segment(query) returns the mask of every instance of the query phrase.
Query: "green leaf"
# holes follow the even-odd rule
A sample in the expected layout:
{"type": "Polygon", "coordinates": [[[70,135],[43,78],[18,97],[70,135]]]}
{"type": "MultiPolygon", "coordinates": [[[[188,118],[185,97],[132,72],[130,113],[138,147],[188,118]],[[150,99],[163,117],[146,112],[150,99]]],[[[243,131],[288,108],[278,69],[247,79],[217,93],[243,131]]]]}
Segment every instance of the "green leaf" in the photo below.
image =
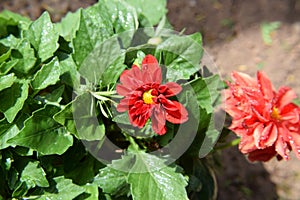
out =
{"type": "Polygon", "coordinates": [[[44,104],[43,105],[47,104],[52,105],[58,105],[62,99],[62,95],[64,91],[65,87],[66,86],[62,85],[61,86],[55,89],[51,89],[53,90],[49,93],[46,93],[42,92],[33,98],[36,100],[40,103],[44,104]]]}
{"type": "Polygon", "coordinates": [[[28,189],[26,183],[22,182],[19,182],[18,186],[15,188],[12,194],[12,197],[21,197],[25,195],[28,191],[28,189]]]}
{"type": "Polygon", "coordinates": [[[42,62],[53,56],[54,52],[56,51],[59,46],[58,41],[59,35],[51,21],[50,17],[48,13],[49,12],[44,12],[38,19],[31,24],[28,30],[24,31],[24,37],[28,39],[33,46],[36,51],[37,51],[38,55],[41,59],[42,62]]]}
{"type": "Polygon", "coordinates": [[[72,57],[70,56],[67,57],[67,58],[61,61],[60,60],[60,65],[61,73],[60,71],[61,76],[60,77],[61,81],[62,81],[68,85],[74,88],[75,88],[79,87],[80,83],[80,75],[77,70],[77,67],[72,57]]]}
{"type": "Polygon", "coordinates": [[[44,187],[48,187],[49,185],[49,184],[45,176],[46,176],[46,174],[44,170],[39,166],[39,162],[37,161],[33,161],[35,162],[29,162],[22,172],[20,179],[23,182],[25,182],[28,188],[33,188],[37,186],[44,187]]]}
{"type": "Polygon", "coordinates": [[[0,42],[1,44],[7,46],[7,47],[11,47],[16,48],[18,44],[21,40],[21,39],[14,36],[14,35],[11,34],[5,38],[1,39],[0,42]]]}
{"type": "Polygon", "coordinates": [[[300,106],[300,99],[294,99],[293,102],[295,104],[298,106],[300,106]]]}
{"type": "Polygon", "coordinates": [[[144,199],[163,200],[167,200],[182,199],[180,200],[188,199],[187,194],[185,188],[187,185],[187,181],[180,172],[179,174],[175,167],[165,166],[164,160],[158,158],[152,155],[144,153],[136,153],[136,162],[132,168],[131,172],[128,176],[128,182],[131,186],[131,193],[134,199],[144,199]],[[145,170],[149,172],[140,172],[145,170]]]}
{"type": "Polygon", "coordinates": [[[26,99],[27,99],[29,86],[27,82],[25,81],[21,81],[23,82],[15,82],[11,87],[4,90],[0,92],[0,100],[1,98],[0,105],[0,111],[3,112],[8,122],[11,123],[15,118],[18,113],[22,108],[26,99]]]}
{"type": "Polygon", "coordinates": [[[221,95],[221,90],[225,88],[225,84],[224,83],[220,78],[220,76],[216,74],[206,78],[203,78],[203,79],[205,82],[210,93],[211,100],[212,104],[220,103],[217,101],[220,99],[221,95]]]}
{"type": "Polygon", "coordinates": [[[29,42],[25,39],[22,39],[15,48],[21,53],[21,57],[19,59],[19,56],[13,54],[13,58],[16,59],[20,60],[19,61],[14,68],[16,70],[23,73],[28,73],[34,66],[36,62],[36,59],[34,51],[31,47],[29,42]]]}
{"type": "Polygon", "coordinates": [[[0,57],[0,63],[4,62],[5,61],[10,57],[11,53],[11,49],[10,48],[7,52],[3,53],[0,57]]]}
{"type": "Polygon", "coordinates": [[[8,141],[11,144],[18,145],[31,148],[45,155],[54,154],[59,154],[59,155],[63,153],[72,145],[73,141],[73,137],[66,132],[65,128],[52,119],[53,115],[59,111],[59,108],[52,106],[47,106],[39,110],[35,111],[31,117],[26,120],[23,128],[18,135],[8,141]]]}
{"type": "Polygon", "coordinates": [[[32,87],[36,90],[40,90],[45,88],[49,86],[50,85],[54,85],[58,80],[59,82],[60,72],[60,65],[58,60],[56,56],[51,62],[44,65],[42,67],[35,75],[31,83],[32,87]]]}
{"type": "Polygon", "coordinates": [[[114,28],[114,32],[118,35],[119,39],[123,41],[122,42],[123,46],[128,47],[130,44],[135,31],[138,27],[139,26],[138,17],[135,8],[130,5],[124,1],[114,0],[104,0],[107,7],[108,7],[109,13],[111,13],[111,20],[114,28]]]}
{"type": "Polygon", "coordinates": [[[113,0],[109,1],[110,0],[105,0],[105,3],[108,8],[109,12],[110,14],[111,12],[111,21],[112,21],[115,32],[116,33],[121,33],[125,31],[132,31],[137,29],[138,27],[138,22],[136,10],[131,5],[124,1],[113,0]]]}
{"type": "Polygon", "coordinates": [[[75,121],[76,128],[80,139],[83,139],[88,141],[101,140],[102,140],[105,134],[105,127],[103,122],[100,116],[98,117],[97,118],[96,109],[96,99],[91,95],[87,93],[79,96],[76,99],[73,103],[73,117],[75,121]]]}
{"type": "Polygon", "coordinates": [[[129,154],[123,155],[121,159],[115,160],[112,161],[112,164],[106,165],[108,166],[100,170],[99,174],[94,178],[94,183],[98,185],[105,193],[116,196],[115,197],[115,198],[123,195],[128,195],[130,192],[129,184],[127,182],[128,174],[134,164],[135,160],[135,157],[133,153],[129,154]]]}
{"type": "Polygon", "coordinates": [[[14,33],[18,34],[18,30],[11,28],[16,26],[23,30],[27,29],[30,23],[30,19],[26,17],[24,17],[20,15],[7,10],[4,10],[4,11],[0,13],[0,38],[4,37],[12,33],[14,33]]]}
{"type": "Polygon", "coordinates": [[[18,146],[14,147],[14,152],[21,156],[33,156],[34,152],[32,149],[25,147],[18,146]]]}
{"type": "Polygon", "coordinates": [[[279,28],[281,23],[279,22],[273,22],[269,23],[262,23],[261,26],[261,32],[263,40],[266,45],[271,45],[272,43],[272,39],[271,35],[275,30],[279,28]]]}
{"type": "Polygon", "coordinates": [[[113,25],[110,20],[111,16],[107,8],[103,2],[94,5],[86,9],[82,10],[81,9],[80,23],[78,31],[76,32],[76,36],[73,40],[74,51],[73,58],[79,67],[86,58],[94,49],[94,48],[114,34],[113,29],[113,25]]]}
{"type": "Polygon", "coordinates": [[[46,95],[45,98],[48,102],[55,102],[59,103],[61,101],[62,97],[61,97],[64,91],[65,87],[66,86],[62,85],[56,89],[53,89],[52,92],[46,95]]]}
{"type": "Polygon", "coordinates": [[[12,73],[10,74],[9,74],[5,76],[0,77],[0,91],[1,91],[12,86],[16,79],[15,75],[12,73]]]}
{"type": "Polygon", "coordinates": [[[125,70],[127,66],[124,64],[124,60],[125,60],[124,56],[120,56],[119,58],[115,60],[115,62],[110,65],[110,66],[106,68],[102,75],[101,82],[103,86],[104,86],[111,84],[115,84],[118,80],[123,71],[125,70]]]}
{"type": "MultiPolygon", "coordinates": [[[[79,69],[80,74],[91,82],[94,83],[101,83],[101,80],[102,76],[106,69],[110,67],[114,63],[122,57],[124,57],[123,53],[120,48],[119,42],[117,37],[111,37],[111,38],[105,41],[100,45],[99,45],[91,52],[87,58],[81,65],[79,69]]],[[[119,66],[120,69],[124,66],[119,66]]]]}
{"type": "Polygon", "coordinates": [[[40,197],[39,199],[44,200],[49,200],[47,199],[56,200],[73,199],[85,191],[85,189],[77,185],[72,183],[72,180],[64,178],[63,176],[59,176],[59,177],[54,178],[55,183],[56,181],[55,190],[52,192],[47,192],[40,197]]]}
{"type": "MultiPolygon", "coordinates": [[[[212,151],[221,133],[216,129],[216,125],[214,120],[215,114],[213,113],[208,113],[206,109],[200,107],[200,115],[197,122],[194,122],[194,124],[199,123],[197,133],[192,143],[189,147],[188,151],[185,153],[188,154],[194,157],[201,157],[199,158],[205,157],[208,153],[212,151]]],[[[187,129],[188,131],[188,126],[187,129]]]]}
{"type": "Polygon", "coordinates": [[[192,164],[193,168],[193,171],[190,179],[188,188],[191,192],[191,196],[195,197],[191,200],[201,200],[203,199],[212,200],[217,198],[216,185],[216,179],[213,170],[206,163],[199,159],[194,159],[192,164]]]}
{"type": "Polygon", "coordinates": [[[4,62],[1,64],[0,65],[0,75],[4,75],[8,73],[11,69],[17,65],[18,61],[19,60],[10,60],[12,61],[4,62]]]}
{"type": "Polygon", "coordinates": [[[166,78],[170,81],[176,81],[182,79],[189,79],[191,75],[197,72],[200,68],[199,64],[203,54],[201,34],[197,33],[190,36],[173,36],[169,38],[165,41],[157,46],[156,53],[155,52],[156,57],[160,57],[160,56],[167,68],[167,73],[166,78]]]}
{"type": "Polygon", "coordinates": [[[74,199],[75,200],[97,200],[99,196],[98,186],[94,184],[87,184],[83,186],[81,186],[84,190],[85,188],[85,192],[74,199]]]}
{"type": "Polygon", "coordinates": [[[95,107],[95,99],[90,94],[86,93],[76,97],[74,101],[70,102],[66,107],[55,115],[54,118],[57,122],[65,126],[69,132],[70,132],[80,139],[89,141],[98,140],[102,140],[105,134],[105,127],[103,122],[100,117],[97,118],[95,107]]]}
{"type": "Polygon", "coordinates": [[[75,36],[75,34],[79,27],[80,17],[80,10],[78,10],[74,13],[69,12],[66,16],[62,18],[61,22],[56,24],[56,26],[57,30],[62,37],[67,41],[71,41],[75,36]]]}
{"type": "Polygon", "coordinates": [[[65,127],[67,130],[78,138],[79,138],[76,128],[76,126],[73,117],[73,101],[68,104],[60,111],[53,116],[54,120],[65,127]]]}
{"type": "Polygon", "coordinates": [[[4,149],[10,146],[11,145],[7,143],[7,141],[15,136],[19,133],[19,129],[17,125],[16,124],[12,124],[8,123],[5,119],[0,121],[0,150],[3,149],[4,149]]]}
{"type": "Polygon", "coordinates": [[[199,78],[189,82],[189,83],[193,89],[195,94],[197,98],[198,105],[202,108],[205,108],[210,114],[213,110],[212,103],[211,92],[212,94],[216,91],[210,91],[207,86],[206,82],[203,78],[199,78]]]}
{"type": "Polygon", "coordinates": [[[204,157],[213,150],[214,147],[221,133],[217,130],[215,128],[215,124],[214,119],[211,119],[208,130],[205,132],[205,136],[202,142],[202,143],[197,144],[199,145],[201,144],[198,155],[199,158],[203,158],[204,157]]]}
{"type": "Polygon", "coordinates": [[[127,195],[129,191],[129,185],[127,182],[127,177],[128,173],[115,169],[111,167],[106,167],[102,169],[101,169],[99,174],[95,177],[94,182],[96,184],[102,189],[104,193],[107,193],[111,195],[121,196],[123,195],[127,195]]]}
{"type": "MultiPolygon", "coordinates": [[[[215,116],[214,109],[215,104],[220,96],[220,92],[218,90],[224,86],[223,82],[220,79],[218,75],[214,75],[207,78],[199,78],[194,80],[189,83],[193,90],[193,94],[195,95],[197,102],[190,102],[191,97],[185,96],[188,98],[186,102],[188,103],[187,108],[190,108],[190,105],[194,106],[196,105],[200,107],[200,114],[198,124],[199,122],[198,132],[192,144],[189,149],[189,154],[196,156],[201,157],[201,158],[205,156],[212,150],[220,135],[220,131],[215,128],[219,125],[215,123],[221,123],[214,120],[215,116]]],[[[194,110],[196,110],[196,108],[192,109],[188,109],[194,114],[194,110]]],[[[190,91],[185,93],[188,95],[190,91]]],[[[184,90],[185,88],[188,86],[184,86],[184,90]]],[[[180,98],[184,98],[183,96],[180,98]]]]}
{"type": "Polygon", "coordinates": [[[158,24],[158,23],[160,20],[166,13],[167,12],[166,7],[167,1],[165,0],[150,0],[152,1],[144,0],[126,0],[126,2],[127,2],[134,7],[135,7],[139,15],[144,15],[151,24],[152,26],[158,24]]]}
{"type": "Polygon", "coordinates": [[[120,124],[128,125],[132,125],[129,119],[128,112],[124,112],[122,113],[118,113],[117,116],[116,114],[112,120],[117,123],[120,124]]]}
{"type": "Polygon", "coordinates": [[[19,39],[12,35],[10,35],[10,36],[0,41],[1,43],[14,49],[11,54],[12,60],[18,60],[18,62],[14,67],[14,69],[22,73],[28,73],[34,66],[36,62],[36,60],[35,53],[33,48],[31,48],[30,42],[26,39],[19,39]]]}

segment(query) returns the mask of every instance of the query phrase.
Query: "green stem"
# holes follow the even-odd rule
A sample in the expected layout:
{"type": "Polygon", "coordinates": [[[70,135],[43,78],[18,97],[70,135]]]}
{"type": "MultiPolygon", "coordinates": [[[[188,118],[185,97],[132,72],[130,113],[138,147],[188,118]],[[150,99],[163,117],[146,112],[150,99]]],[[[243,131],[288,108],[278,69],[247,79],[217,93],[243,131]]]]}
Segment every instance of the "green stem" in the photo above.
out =
{"type": "Polygon", "coordinates": [[[236,138],[238,139],[235,139],[223,145],[216,147],[215,146],[215,150],[220,150],[234,146],[238,145],[240,142],[240,138],[236,138]]]}

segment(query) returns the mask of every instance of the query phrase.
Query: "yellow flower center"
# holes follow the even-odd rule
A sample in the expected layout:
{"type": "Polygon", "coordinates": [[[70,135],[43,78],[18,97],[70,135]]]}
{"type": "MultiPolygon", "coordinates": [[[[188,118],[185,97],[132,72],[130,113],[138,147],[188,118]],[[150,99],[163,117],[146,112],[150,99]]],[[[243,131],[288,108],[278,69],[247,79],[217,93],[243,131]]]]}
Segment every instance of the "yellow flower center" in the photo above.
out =
{"type": "Polygon", "coordinates": [[[153,97],[151,93],[151,91],[152,93],[152,89],[149,90],[143,93],[143,96],[142,96],[144,103],[149,104],[153,104],[154,103],[153,100],[154,95],[153,97]]]}
{"type": "Polygon", "coordinates": [[[282,119],[281,118],[279,111],[277,107],[273,107],[273,109],[271,115],[272,118],[278,120],[282,119]]]}

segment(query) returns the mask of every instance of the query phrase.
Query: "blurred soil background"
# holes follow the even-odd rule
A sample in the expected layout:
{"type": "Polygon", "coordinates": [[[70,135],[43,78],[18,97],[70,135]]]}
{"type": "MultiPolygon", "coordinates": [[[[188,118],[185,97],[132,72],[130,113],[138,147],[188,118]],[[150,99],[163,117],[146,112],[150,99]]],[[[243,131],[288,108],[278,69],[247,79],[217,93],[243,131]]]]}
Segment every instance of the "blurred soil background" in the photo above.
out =
{"type": "MultiPolygon", "coordinates": [[[[206,50],[218,67],[220,73],[224,79],[228,79],[232,70],[240,71],[255,76],[257,70],[264,70],[277,89],[280,85],[286,85],[292,87],[300,97],[300,0],[193,0],[168,0],[168,17],[175,30],[180,31],[184,29],[186,33],[202,32],[206,50]],[[265,39],[262,35],[263,29],[265,33],[265,39]]],[[[274,199],[291,200],[300,200],[300,161],[296,159],[292,152],[290,161],[278,161],[274,159],[267,163],[249,163],[245,157],[238,151],[237,147],[232,147],[221,152],[220,159],[221,166],[216,170],[218,185],[218,200],[270,200],[274,199]]],[[[35,19],[40,16],[43,11],[47,10],[51,15],[53,21],[58,21],[69,11],[74,11],[81,7],[86,7],[96,2],[95,0],[0,0],[0,11],[7,9],[35,19]]]]}

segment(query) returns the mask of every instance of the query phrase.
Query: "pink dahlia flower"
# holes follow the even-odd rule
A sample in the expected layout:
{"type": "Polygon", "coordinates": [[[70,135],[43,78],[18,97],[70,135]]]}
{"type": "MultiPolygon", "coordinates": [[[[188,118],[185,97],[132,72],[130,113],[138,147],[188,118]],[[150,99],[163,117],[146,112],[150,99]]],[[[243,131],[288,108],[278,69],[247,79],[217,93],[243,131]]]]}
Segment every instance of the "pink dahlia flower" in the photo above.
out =
{"type": "Polygon", "coordinates": [[[225,90],[225,110],[232,118],[232,123],[229,128],[241,138],[239,148],[242,153],[247,154],[250,161],[267,161],[276,155],[278,159],[283,159],[288,160],[290,150],[293,150],[300,160],[300,108],[291,101],[296,98],[296,94],[289,88],[284,86],[279,88],[278,92],[275,91],[270,81],[263,72],[257,72],[257,79],[254,79],[244,73],[232,72],[232,83],[228,83],[229,89],[225,90]]]}

